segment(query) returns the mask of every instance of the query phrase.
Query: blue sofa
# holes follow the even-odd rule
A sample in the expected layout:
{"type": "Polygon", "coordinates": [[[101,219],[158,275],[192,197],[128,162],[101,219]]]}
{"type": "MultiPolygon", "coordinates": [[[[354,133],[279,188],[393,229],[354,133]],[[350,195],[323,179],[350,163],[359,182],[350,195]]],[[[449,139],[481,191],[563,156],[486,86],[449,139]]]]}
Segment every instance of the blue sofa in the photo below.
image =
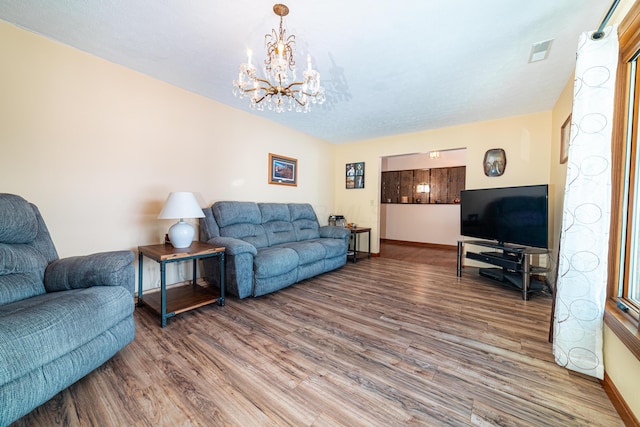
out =
{"type": "Polygon", "coordinates": [[[59,259],[47,228],[36,206],[16,195],[0,194],[0,426],[6,426],[29,412],[104,363],[134,338],[134,255],[130,250],[59,259]]]}
{"type": "MultiPolygon", "coordinates": [[[[220,201],[204,209],[205,217],[200,220],[200,240],[225,248],[225,290],[240,298],[255,297],[273,292],[319,274],[339,268],[346,263],[348,243],[350,231],[342,227],[320,226],[311,204],[288,203],[263,203],[228,201],[220,201]]],[[[210,283],[215,283],[219,273],[218,261],[204,260],[204,274],[210,283]]]]}

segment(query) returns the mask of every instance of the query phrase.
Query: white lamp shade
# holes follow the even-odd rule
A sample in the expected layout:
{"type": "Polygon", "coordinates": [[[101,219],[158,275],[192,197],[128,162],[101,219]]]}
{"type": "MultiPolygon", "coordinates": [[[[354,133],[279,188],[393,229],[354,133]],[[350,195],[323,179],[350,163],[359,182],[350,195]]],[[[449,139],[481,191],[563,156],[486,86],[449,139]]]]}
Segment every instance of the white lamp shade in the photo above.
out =
{"type": "Polygon", "coordinates": [[[194,218],[201,218],[205,216],[196,199],[193,193],[189,192],[171,192],[169,195],[158,217],[160,219],[171,219],[194,218]]]}
{"type": "Polygon", "coordinates": [[[170,228],[168,234],[172,245],[176,248],[185,248],[190,246],[195,235],[195,230],[193,226],[183,221],[184,218],[201,218],[205,216],[196,199],[193,193],[189,192],[172,192],[169,195],[158,217],[160,219],[179,219],[179,221],[170,228]]]}

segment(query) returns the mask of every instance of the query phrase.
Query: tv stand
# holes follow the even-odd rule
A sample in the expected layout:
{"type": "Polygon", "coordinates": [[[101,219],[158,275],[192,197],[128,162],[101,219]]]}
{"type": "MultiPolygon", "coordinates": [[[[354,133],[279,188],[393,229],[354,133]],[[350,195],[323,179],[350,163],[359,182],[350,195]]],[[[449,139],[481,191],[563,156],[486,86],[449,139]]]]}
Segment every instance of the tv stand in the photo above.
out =
{"type": "Polygon", "coordinates": [[[457,252],[457,276],[461,277],[462,271],[463,245],[467,244],[492,249],[488,251],[474,252],[466,251],[466,258],[497,266],[492,268],[479,268],[479,275],[514,286],[521,290],[523,299],[527,300],[531,292],[540,290],[545,287],[544,281],[536,279],[531,275],[547,272],[546,268],[531,265],[531,255],[541,255],[549,253],[546,249],[504,244],[486,241],[477,241],[458,241],[457,252]]]}

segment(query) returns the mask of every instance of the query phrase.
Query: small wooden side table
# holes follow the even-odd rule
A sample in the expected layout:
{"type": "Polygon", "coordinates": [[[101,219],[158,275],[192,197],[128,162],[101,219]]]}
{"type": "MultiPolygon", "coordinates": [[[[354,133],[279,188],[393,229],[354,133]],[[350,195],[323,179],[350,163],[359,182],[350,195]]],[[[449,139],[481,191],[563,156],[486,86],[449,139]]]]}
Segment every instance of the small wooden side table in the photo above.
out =
{"type": "Polygon", "coordinates": [[[167,319],[183,312],[216,302],[221,306],[225,304],[224,263],[225,248],[211,245],[206,243],[194,241],[188,248],[175,248],[170,244],[147,245],[138,247],[139,255],[139,267],[138,306],[146,305],[160,314],[161,327],[166,327],[167,319]],[[204,287],[196,284],[197,276],[196,272],[197,260],[210,257],[218,257],[220,264],[220,276],[219,280],[220,294],[216,297],[212,291],[211,287],[204,287]],[[193,260],[193,279],[192,286],[180,286],[170,287],[167,291],[166,276],[166,264],[181,261],[193,260]],[[160,264],[161,282],[160,292],[153,292],[143,299],[143,260],[144,256],[152,259],[160,264]]]}
{"type": "Polygon", "coordinates": [[[367,233],[368,237],[368,241],[367,256],[369,259],[371,256],[371,237],[370,233],[372,228],[359,227],[354,228],[349,228],[351,233],[349,237],[353,239],[354,243],[353,247],[353,251],[349,248],[347,255],[352,258],[353,263],[357,263],[357,257],[359,252],[358,247],[358,236],[363,233],[367,233]]]}

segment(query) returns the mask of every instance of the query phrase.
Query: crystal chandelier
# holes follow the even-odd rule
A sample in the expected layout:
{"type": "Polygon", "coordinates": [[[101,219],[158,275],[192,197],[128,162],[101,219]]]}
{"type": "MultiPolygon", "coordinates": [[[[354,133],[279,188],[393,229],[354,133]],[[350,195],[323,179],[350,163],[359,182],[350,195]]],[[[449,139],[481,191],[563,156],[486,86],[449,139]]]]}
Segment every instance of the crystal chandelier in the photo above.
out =
{"type": "Polygon", "coordinates": [[[296,64],[293,55],[295,43],[295,35],[287,35],[286,31],[283,26],[283,17],[289,14],[289,8],[282,4],[275,4],[273,8],[274,13],[280,17],[279,31],[272,29],[271,34],[264,35],[267,54],[263,67],[264,78],[257,77],[256,66],[252,64],[251,57],[252,53],[249,49],[247,63],[241,64],[238,79],[233,81],[233,94],[241,98],[249,96],[251,108],[263,111],[266,103],[268,109],[279,113],[285,111],[308,112],[311,104],[322,104],[325,100],[324,88],[320,84],[320,74],[312,68],[310,55],[307,56],[307,68],[302,73],[302,79],[298,80],[296,76],[296,64]]]}

